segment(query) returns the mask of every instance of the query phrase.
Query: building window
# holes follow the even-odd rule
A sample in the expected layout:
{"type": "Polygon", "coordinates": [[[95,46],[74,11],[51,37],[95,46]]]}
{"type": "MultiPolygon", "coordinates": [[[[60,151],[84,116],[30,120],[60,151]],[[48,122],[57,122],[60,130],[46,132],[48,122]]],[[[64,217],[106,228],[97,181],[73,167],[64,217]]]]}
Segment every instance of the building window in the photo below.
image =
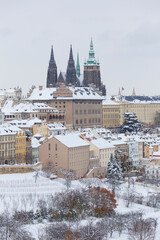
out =
{"type": "Polygon", "coordinates": [[[55,144],[55,151],[57,151],[57,144],[55,144]]]}
{"type": "Polygon", "coordinates": [[[50,148],[51,148],[49,143],[48,145],[48,149],[50,152],[50,148]]]}
{"type": "Polygon", "coordinates": [[[59,157],[58,156],[58,154],[55,154],[55,158],[59,157]]]}
{"type": "Polygon", "coordinates": [[[57,161],[55,164],[56,168],[58,165],[57,161]]]}
{"type": "Polygon", "coordinates": [[[76,120],[76,124],[78,124],[78,120],[76,120]]]}
{"type": "Polygon", "coordinates": [[[51,154],[49,154],[49,159],[51,156],[51,154]]]}

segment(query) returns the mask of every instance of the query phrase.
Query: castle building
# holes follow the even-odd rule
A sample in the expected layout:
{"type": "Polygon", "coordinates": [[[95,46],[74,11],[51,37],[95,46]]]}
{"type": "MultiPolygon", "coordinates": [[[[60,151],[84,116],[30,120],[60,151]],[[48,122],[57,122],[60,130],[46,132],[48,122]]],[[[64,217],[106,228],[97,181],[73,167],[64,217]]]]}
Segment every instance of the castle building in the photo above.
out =
{"type": "Polygon", "coordinates": [[[51,53],[48,70],[47,79],[47,88],[59,87],[61,84],[65,84],[67,86],[71,86],[80,87],[78,86],[86,87],[90,87],[94,88],[97,92],[99,94],[105,96],[106,94],[106,90],[105,86],[101,81],[100,66],[99,62],[95,58],[95,54],[94,52],[92,38],[91,40],[89,53],[89,57],[88,59],[84,64],[84,74],[81,74],[80,71],[79,56],[79,52],[77,55],[77,59],[76,66],[75,68],[75,64],[73,56],[72,45],[70,46],[70,50],[68,63],[66,73],[60,72],[60,73],[57,79],[57,68],[55,60],[54,61],[53,46],[51,49],[51,53]]]}
{"type": "Polygon", "coordinates": [[[57,66],[54,58],[53,47],[52,45],[51,50],[51,52],[49,64],[47,75],[47,82],[46,86],[47,88],[51,87],[55,87],[57,82],[57,66]]]}

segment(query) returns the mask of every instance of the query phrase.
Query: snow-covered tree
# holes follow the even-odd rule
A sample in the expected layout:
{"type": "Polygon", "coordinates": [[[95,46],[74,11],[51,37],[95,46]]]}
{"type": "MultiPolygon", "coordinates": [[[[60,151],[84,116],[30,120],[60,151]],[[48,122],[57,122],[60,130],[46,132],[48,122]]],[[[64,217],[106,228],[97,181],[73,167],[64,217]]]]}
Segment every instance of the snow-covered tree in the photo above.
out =
{"type": "Polygon", "coordinates": [[[117,186],[119,181],[122,177],[122,172],[119,160],[118,159],[117,155],[116,155],[113,157],[112,153],[110,159],[111,160],[109,160],[107,168],[107,180],[112,186],[112,192],[116,191],[115,190],[116,184],[117,186]]]}
{"type": "Polygon", "coordinates": [[[125,133],[128,132],[134,132],[138,133],[137,132],[142,130],[142,128],[141,124],[138,119],[135,113],[125,113],[124,116],[124,121],[121,127],[121,132],[125,133]]]}
{"type": "Polygon", "coordinates": [[[111,154],[110,160],[109,160],[107,168],[107,178],[109,179],[120,180],[122,177],[122,172],[119,160],[118,159],[116,154],[113,158],[113,155],[111,154]]]}

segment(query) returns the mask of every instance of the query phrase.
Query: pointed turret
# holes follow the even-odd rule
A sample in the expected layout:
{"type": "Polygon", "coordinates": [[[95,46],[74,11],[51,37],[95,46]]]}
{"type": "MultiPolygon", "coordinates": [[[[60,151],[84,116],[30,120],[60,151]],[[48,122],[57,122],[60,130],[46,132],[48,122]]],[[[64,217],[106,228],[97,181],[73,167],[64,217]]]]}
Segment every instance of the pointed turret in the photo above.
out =
{"type": "Polygon", "coordinates": [[[77,58],[76,71],[77,76],[80,77],[80,70],[79,57],[79,53],[77,53],[77,58]]]}
{"type": "Polygon", "coordinates": [[[54,59],[53,46],[52,44],[51,49],[50,63],[51,62],[55,62],[54,59]]]}
{"type": "Polygon", "coordinates": [[[57,86],[61,86],[60,85],[65,83],[65,81],[61,71],[60,72],[60,73],[58,77],[57,84],[57,86]]]}
{"type": "Polygon", "coordinates": [[[133,89],[132,96],[136,96],[135,89],[134,87],[133,89]]]}
{"type": "Polygon", "coordinates": [[[90,59],[94,59],[95,57],[95,55],[93,47],[93,42],[91,37],[90,48],[89,53],[89,57],[90,59]]]}
{"type": "Polygon", "coordinates": [[[53,47],[52,45],[51,48],[51,52],[49,64],[47,75],[47,82],[46,86],[47,88],[51,87],[55,87],[57,82],[57,68],[56,63],[54,58],[53,47]]]}
{"type": "Polygon", "coordinates": [[[118,96],[121,96],[121,92],[119,87],[118,96]]]}
{"type": "Polygon", "coordinates": [[[70,52],[69,57],[69,61],[74,61],[73,58],[72,45],[70,45],[70,52]]]}
{"type": "Polygon", "coordinates": [[[72,48],[72,44],[70,47],[70,51],[68,63],[66,75],[66,84],[68,85],[72,84],[70,85],[77,85],[77,81],[78,81],[76,74],[75,64],[74,62],[72,48]]]}

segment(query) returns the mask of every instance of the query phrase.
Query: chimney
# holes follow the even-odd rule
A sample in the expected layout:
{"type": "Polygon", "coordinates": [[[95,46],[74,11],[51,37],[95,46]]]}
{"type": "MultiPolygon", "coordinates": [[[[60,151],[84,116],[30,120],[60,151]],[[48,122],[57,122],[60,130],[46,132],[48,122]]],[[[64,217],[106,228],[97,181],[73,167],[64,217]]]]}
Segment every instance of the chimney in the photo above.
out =
{"type": "Polygon", "coordinates": [[[43,88],[42,84],[40,87],[39,85],[39,90],[42,90],[43,88]]]}

